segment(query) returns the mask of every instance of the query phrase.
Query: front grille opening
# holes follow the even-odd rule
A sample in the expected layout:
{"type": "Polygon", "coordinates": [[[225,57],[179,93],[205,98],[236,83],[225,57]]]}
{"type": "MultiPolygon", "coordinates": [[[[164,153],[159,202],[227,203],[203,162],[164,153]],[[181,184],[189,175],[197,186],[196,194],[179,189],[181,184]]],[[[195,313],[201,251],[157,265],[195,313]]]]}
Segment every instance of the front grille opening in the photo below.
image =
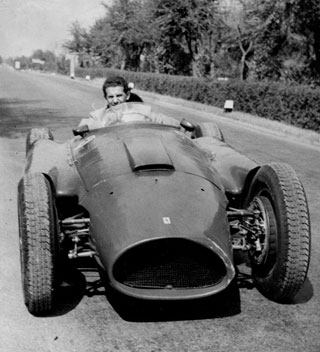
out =
{"type": "Polygon", "coordinates": [[[215,252],[197,243],[183,239],[162,239],[148,242],[130,249],[120,257],[114,265],[113,274],[115,279],[119,282],[125,285],[137,288],[151,288],[155,289],[164,288],[184,289],[193,288],[203,288],[216,285],[222,281],[226,274],[226,269],[224,263],[215,252]]]}

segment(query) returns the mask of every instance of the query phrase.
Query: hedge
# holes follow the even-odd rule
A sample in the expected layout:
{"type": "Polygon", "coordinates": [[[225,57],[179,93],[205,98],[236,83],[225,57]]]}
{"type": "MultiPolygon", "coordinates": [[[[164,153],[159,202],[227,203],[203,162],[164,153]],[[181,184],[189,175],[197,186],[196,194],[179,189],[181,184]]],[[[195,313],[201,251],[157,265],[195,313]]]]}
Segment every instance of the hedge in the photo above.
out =
{"type": "Polygon", "coordinates": [[[239,81],[229,81],[207,80],[190,77],[125,71],[113,69],[99,68],[76,68],[76,76],[81,77],[88,75],[92,78],[103,77],[107,77],[113,75],[121,75],[127,80],[135,83],[136,88],[143,90],[171,96],[219,107],[223,107],[226,100],[234,100],[234,104],[235,110],[255,115],[269,119],[284,122],[291,125],[320,132],[320,89],[314,89],[308,86],[294,86],[281,83],[263,82],[239,81]]]}

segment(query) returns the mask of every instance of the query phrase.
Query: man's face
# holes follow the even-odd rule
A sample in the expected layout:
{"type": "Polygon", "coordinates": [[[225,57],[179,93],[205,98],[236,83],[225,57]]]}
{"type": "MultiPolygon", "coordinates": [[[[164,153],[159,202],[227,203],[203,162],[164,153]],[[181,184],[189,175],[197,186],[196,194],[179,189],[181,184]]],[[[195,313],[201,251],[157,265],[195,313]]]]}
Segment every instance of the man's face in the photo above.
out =
{"type": "Polygon", "coordinates": [[[108,87],[106,90],[106,99],[108,103],[110,106],[114,106],[125,102],[129,96],[129,95],[125,93],[122,86],[117,86],[113,87],[108,87]]]}

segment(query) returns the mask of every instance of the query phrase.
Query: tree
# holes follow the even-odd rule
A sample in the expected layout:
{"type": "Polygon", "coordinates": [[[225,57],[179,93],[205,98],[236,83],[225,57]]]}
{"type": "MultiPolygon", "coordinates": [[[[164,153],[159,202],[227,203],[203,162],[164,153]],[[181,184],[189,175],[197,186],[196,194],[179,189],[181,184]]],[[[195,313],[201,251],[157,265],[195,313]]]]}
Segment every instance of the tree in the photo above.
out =
{"type": "Polygon", "coordinates": [[[17,57],[14,58],[12,63],[14,64],[15,61],[19,61],[20,63],[20,69],[24,69],[22,70],[28,69],[32,67],[32,62],[30,57],[26,57],[25,55],[17,57]]]}
{"type": "MultiPolygon", "coordinates": [[[[43,61],[44,62],[43,66],[38,67],[40,66],[39,65],[36,67],[47,71],[56,71],[57,65],[56,60],[57,62],[55,54],[51,51],[47,50],[48,51],[42,51],[41,49],[37,49],[39,50],[34,51],[31,56],[31,60],[34,59],[38,59],[43,61]]],[[[35,65],[32,66],[35,67],[35,65]]]]}
{"type": "Polygon", "coordinates": [[[303,0],[274,0],[264,1],[260,0],[260,10],[258,14],[261,20],[264,25],[258,37],[255,53],[255,57],[257,66],[257,78],[262,79],[293,81],[304,83],[308,83],[314,74],[319,77],[320,71],[320,36],[319,32],[320,20],[320,3],[316,0],[312,0],[307,3],[303,0]]]}
{"type": "Polygon", "coordinates": [[[91,46],[91,40],[90,36],[85,28],[80,25],[78,21],[72,23],[70,29],[70,33],[73,39],[66,41],[62,46],[72,53],[78,54],[80,67],[84,67],[89,66],[90,62],[91,46]]]}
{"type": "Polygon", "coordinates": [[[104,5],[107,13],[87,31],[77,22],[73,23],[70,30],[72,39],[65,43],[65,47],[79,55],[81,67],[98,62],[105,66],[137,71],[147,71],[181,75],[191,75],[195,77],[226,75],[243,80],[249,78],[264,80],[279,80],[320,83],[320,4],[318,0],[277,0],[226,0],[227,8],[222,7],[223,0],[114,0],[111,6],[104,5]]]}
{"type": "MultiPolygon", "coordinates": [[[[161,0],[156,3],[155,20],[155,24],[158,30],[158,57],[160,69],[160,72],[172,74],[179,74],[190,75],[190,70],[191,58],[185,45],[184,40],[184,33],[186,33],[188,25],[186,22],[188,17],[188,9],[184,0],[180,0],[173,2],[166,0],[161,0]]],[[[189,44],[192,42],[189,39],[189,44]]]]}
{"type": "Polygon", "coordinates": [[[293,14],[295,19],[295,28],[298,33],[302,35],[305,39],[303,43],[305,59],[305,63],[308,68],[310,77],[317,80],[320,85],[320,30],[319,32],[320,24],[320,4],[318,0],[310,0],[307,2],[303,0],[298,0],[294,2],[293,10],[293,14]]]}
{"type": "Polygon", "coordinates": [[[238,76],[240,80],[245,80],[249,75],[249,60],[252,58],[256,42],[257,33],[260,30],[261,24],[255,12],[256,8],[256,4],[255,0],[238,0],[238,6],[225,16],[225,22],[229,29],[226,34],[224,42],[228,48],[230,56],[237,62],[238,70],[238,76]]]}
{"type": "Polygon", "coordinates": [[[118,49],[116,44],[113,39],[112,28],[108,18],[104,17],[104,18],[97,20],[90,30],[91,44],[92,42],[91,51],[93,58],[97,60],[104,66],[116,67],[119,60],[117,53],[118,49]]]}
{"type": "Polygon", "coordinates": [[[205,57],[212,62],[212,43],[214,36],[217,32],[219,21],[219,14],[217,10],[217,1],[213,0],[178,0],[173,2],[169,0],[158,0],[155,13],[156,21],[159,33],[159,41],[161,48],[160,57],[165,72],[176,74],[189,74],[198,77],[203,74],[203,65],[205,57]]]}
{"type": "Polygon", "coordinates": [[[143,53],[146,56],[154,45],[152,19],[151,21],[153,8],[144,1],[140,0],[117,0],[110,6],[104,5],[106,9],[106,13],[104,17],[96,22],[90,31],[92,50],[94,55],[99,58],[100,62],[106,65],[123,69],[138,70],[141,68],[141,57],[143,53]]]}

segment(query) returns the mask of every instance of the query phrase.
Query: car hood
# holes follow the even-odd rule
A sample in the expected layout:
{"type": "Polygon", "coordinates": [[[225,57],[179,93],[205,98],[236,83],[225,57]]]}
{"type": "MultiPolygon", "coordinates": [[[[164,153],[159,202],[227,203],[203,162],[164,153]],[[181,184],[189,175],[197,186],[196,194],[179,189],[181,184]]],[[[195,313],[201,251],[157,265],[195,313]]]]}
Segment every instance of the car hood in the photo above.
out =
{"type": "Polygon", "coordinates": [[[87,191],[88,191],[100,183],[115,177],[132,173],[138,173],[142,171],[170,171],[187,173],[207,179],[221,189],[221,182],[219,176],[206,155],[193,141],[182,133],[177,128],[149,123],[136,123],[120,126],[114,126],[94,131],[81,140],[73,140],[72,147],[74,161],[80,175],[87,191]]]}

